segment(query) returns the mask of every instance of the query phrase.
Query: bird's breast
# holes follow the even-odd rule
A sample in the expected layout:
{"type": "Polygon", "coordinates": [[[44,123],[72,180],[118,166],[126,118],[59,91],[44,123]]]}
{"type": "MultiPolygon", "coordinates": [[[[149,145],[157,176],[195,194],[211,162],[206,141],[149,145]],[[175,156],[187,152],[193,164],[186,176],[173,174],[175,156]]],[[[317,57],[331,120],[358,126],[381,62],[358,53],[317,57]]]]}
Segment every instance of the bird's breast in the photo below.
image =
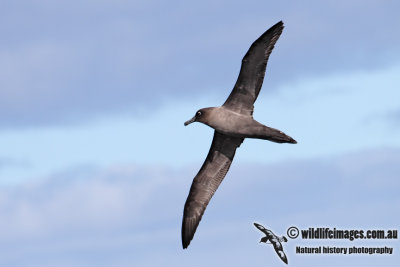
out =
{"type": "Polygon", "coordinates": [[[209,121],[208,125],[218,131],[225,134],[229,135],[242,137],[244,130],[250,126],[254,121],[251,116],[247,116],[230,111],[224,108],[220,108],[209,121]]]}

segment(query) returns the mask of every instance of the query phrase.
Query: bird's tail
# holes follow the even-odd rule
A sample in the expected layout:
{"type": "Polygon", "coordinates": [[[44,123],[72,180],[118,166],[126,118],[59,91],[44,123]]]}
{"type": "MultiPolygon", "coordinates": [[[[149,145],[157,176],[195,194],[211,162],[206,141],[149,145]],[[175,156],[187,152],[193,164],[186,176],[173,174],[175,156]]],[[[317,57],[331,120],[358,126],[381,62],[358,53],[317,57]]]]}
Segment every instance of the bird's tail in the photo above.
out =
{"type": "Polygon", "coordinates": [[[244,137],[250,138],[254,138],[267,140],[278,143],[290,143],[295,144],[298,142],[278,129],[275,129],[261,124],[254,127],[250,127],[247,132],[250,132],[244,137]]]}

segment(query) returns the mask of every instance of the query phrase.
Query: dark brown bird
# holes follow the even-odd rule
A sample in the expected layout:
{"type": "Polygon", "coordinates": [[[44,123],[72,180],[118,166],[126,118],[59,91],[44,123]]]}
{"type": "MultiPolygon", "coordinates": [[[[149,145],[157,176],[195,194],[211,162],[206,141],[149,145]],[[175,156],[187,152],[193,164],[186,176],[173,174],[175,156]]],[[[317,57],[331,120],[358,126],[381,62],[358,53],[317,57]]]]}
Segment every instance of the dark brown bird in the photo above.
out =
{"type": "Polygon", "coordinates": [[[197,111],[194,117],[183,124],[186,126],[193,122],[201,122],[215,129],[212,144],[206,159],[198,173],[194,179],[187,199],[185,203],[182,226],[182,242],[183,248],[187,248],[191,241],[207,206],[210,200],[228,171],[236,151],[245,138],[254,138],[263,139],[279,143],[297,143],[293,138],[276,129],[268,127],[254,120],[252,116],[255,102],[260,91],[264,78],[268,58],[284,27],[281,20],[259,37],[251,46],[243,59],[239,76],[235,85],[231,93],[223,105],[219,107],[204,108],[197,111]]]}

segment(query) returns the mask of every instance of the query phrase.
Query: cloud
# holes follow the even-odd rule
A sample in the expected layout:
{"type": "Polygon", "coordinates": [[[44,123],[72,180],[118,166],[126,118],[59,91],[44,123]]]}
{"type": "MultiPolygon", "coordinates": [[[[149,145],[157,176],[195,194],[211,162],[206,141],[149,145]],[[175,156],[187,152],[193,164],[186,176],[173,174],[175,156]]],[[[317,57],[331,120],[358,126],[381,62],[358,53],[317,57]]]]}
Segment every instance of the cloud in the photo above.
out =
{"type": "Polygon", "coordinates": [[[136,2],[114,1],[112,5],[106,1],[87,2],[67,1],[33,3],[25,1],[18,5],[9,2],[2,7],[0,32],[4,39],[0,48],[0,70],[3,74],[0,79],[0,127],[19,127],[73,123],[112,113],[149,111],[167,101],[185,99],[215,92],[215,88],[222,88],[221,95],[225,96],[233,85],[240,67],[240,61],[252,41],[276,21],[283,19],[286,24],[286,29],[271,58],[267,83],[271,90],[279,84],[300,79],[306,76],[316,76],[332,72],[347,72],[357,69],[373,69],[399,62],[399,38],[396,30],[399,25],[396,12],[399,4],[393,1],[354,1],[350,3],[342,1],[313,1],[308,5],[297,3],[288,5],[281,3],[222,1],[216,4],[207,2],[191,3],[172,2],[167,5],[158,1],[136,2]]]}
{"type": "Polygon", "coordinates": [[[0,171],[6,168],[15,168],[13,167],[22,168],[26,168],[30,166],[31,164],[30,162],[24,159],[18,159],[7,157],[0,157],[0,171]]]}
{"type": "Polygon", "coordinates": [[[364,122],[367,126],[368,124],[379,129],[384,127],[385,131],[385,135],[388,131],[392,132],[396,134],[399,128],[400,124],[400,109],[396,103],[392,103],[394,104],[389,106],[391,107],[386,107],[386,110],[382,110],[374,113],[364,119],[364,122]]]}
{"type": "MultiPolygon", "coordinates": [[[[207,210],[189,250],[183,251],[180,244],[180,226],[183,206],[192,178],[197,171],[197,167],[172,170],[167,167],[123,165],[102,168],[83,166],[53,174],[44,179],[12,187],[2,187],[0,197],[0,262],[2,266],[61,266],[65,265],[74,266],[152,266],[162,264],[168,266],[185,266],[192,262],[195,267],[211,261],[217,264],[240,265],[245,262],[262,263],[275,261],[266,248],[256,246],[260,234],[251,225],[253,221],[261,222],[282,235],[290,225],[302,227],[321,226],[370,229],[390,229],[396,227],[400,216],[392,209],[400,204],[400,199],[397,191],[400,156],[399,149],[366,151],[326,158],[282,162],[268,165],[245,165],[235,162],[207,210]]],[[[338,257],[332,262],[325,257],[304,259],[294,254],[293,244],[300,241],[291,241],[286,244],[289,260],[299,266],[309,266],[311,261],[332,266],[349,263],[347,257],[338,257]]],[[[368,266],[375,266],[377,262],[386,266],[395,266],[399,256],[357,258],[356,263],[368,266]]],[[[362,244],[376,246],[376,242],[369,241],[362,244]]],[[[390,243],[396,250],[399,245],[390,243]]]]}
{"type": "Polygon", "coordinates": [[[387,116],[384,116],[387,121],[392,125],[396,127],[394,128],[399,128],[400,116],[400,108],[396,110],[394,110],[385,114],[387,116]]]}

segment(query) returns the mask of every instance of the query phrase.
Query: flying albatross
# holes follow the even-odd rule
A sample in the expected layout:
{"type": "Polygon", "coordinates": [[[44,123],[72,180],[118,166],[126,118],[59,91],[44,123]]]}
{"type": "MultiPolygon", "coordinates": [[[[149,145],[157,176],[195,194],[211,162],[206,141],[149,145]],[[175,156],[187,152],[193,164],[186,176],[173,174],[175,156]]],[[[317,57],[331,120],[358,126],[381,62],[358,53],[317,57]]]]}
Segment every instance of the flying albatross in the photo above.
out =
{"type": "Polygon", "coordinates": [[[206,159],[193,181],[184,208],[182,227],[182,244],[184,249],[188,247],[193,237],[206,208],[209,202],[228,171],[234,156],[236,150],[245,138],[255,138],[267,140],[278,143],[297,143],[293,138],[276,129],[268,127],[254,120],[252,115],[254,107],[253,105],[256,100],[262,85],[269,56],[284,27],[281,20],[259,37],[251,46],[242,60],[241,69],[236,83],[231,93],[223,105],[219,107],[215,107],[203,108],[197,111],[194,117],[184,123],[185,126],[197,121],[205,124],[215,129],[212,144],[206,159]]]}

